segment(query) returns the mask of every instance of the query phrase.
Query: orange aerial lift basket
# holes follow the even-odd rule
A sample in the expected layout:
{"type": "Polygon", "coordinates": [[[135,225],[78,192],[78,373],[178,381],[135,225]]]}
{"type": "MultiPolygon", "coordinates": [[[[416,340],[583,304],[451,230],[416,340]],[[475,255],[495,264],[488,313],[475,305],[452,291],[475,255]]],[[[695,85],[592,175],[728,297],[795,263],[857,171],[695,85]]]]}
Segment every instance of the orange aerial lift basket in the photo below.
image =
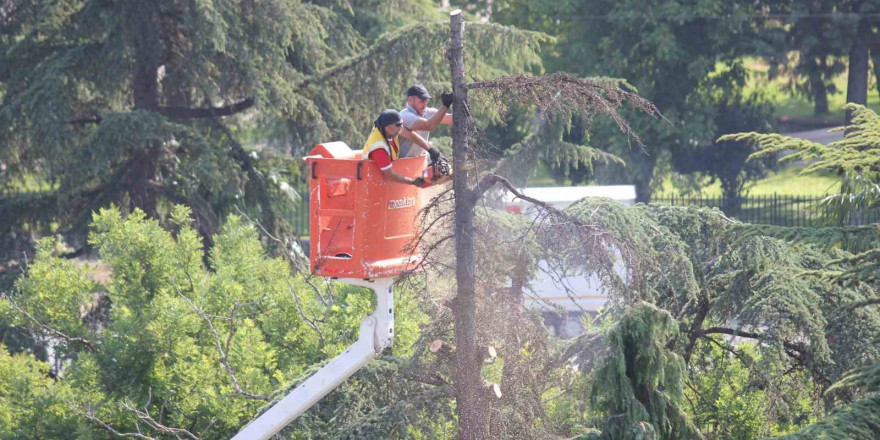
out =
{"type": "MultiPolygon", "coordinates": [[[[414,248],[416,235],[419,229],[420,189],[415,186],[389,181],[371,160],[362,160],[360,151],[351,150],[343,141],[318,144],[306,158],[310,184],[310,265],[312,273],[319,276],[372,279],[398,276],[403,272],[416,266],[421,260],[418,250],[414,248]]],[[[393,167],[396,172],[408,176],[419,176],[424,167],[424,158],[416,157],[394,160],[393,167]]]]}

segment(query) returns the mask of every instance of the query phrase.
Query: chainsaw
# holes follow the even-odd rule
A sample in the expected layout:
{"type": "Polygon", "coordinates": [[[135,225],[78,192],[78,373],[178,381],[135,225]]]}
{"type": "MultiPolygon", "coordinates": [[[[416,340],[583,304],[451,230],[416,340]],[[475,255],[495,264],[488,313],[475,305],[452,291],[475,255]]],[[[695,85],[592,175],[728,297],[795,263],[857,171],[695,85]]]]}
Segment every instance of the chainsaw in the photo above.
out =
{"type": "Polygon", "coordinates": [[[422,173],[422,177],[426,183],[423,187],[425,187],[447,183],[451,180],[452,172],[451,166],[445,158],[441,158],[436,161],[431,163],[422,173]]]}

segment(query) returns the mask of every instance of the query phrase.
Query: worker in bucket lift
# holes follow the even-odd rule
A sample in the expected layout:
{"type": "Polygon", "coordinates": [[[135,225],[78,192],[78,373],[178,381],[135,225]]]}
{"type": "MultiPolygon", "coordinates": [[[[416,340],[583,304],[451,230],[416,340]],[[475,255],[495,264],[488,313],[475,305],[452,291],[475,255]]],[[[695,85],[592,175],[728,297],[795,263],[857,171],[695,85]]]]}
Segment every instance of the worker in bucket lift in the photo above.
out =
{"type": "Polygon", "coordinates": [[[400,137],[411,141],[426,151],[433,157],[438,154],[427,141],[417,134],[405,128],[400,113],[392,109],[387,109],[381,113],[374,123],[374,126],[363,148],[363,156],[372,159],[388,179],[401,183],[414,185],[418,187],[426,187],[426,180],[422,177],[410,178],[395,172],[392,167],[392,161],[400,157],[400,137]]]}
{"type": "MultiPolygon", "coordinates": [[[[435,130],[439,124],[452,125],[453,121],[452,115],[446,112],[452,106],[453,98],[452,93],[445,92],[441,94],[441,108],[428,107],[428,102],[432,97],[424,86],[420,84],[416,84],[407,89],[406,106],[401,112],[404,127],[416,133],[424,139],[429,140],[430,133],[435,130]]],[[[426,154],[425,150],[419,148],[411,141],[403,139],[400,146],[400,158],[415,157],[426,154]]],[[[441,156],[435,148],[426,152],[430,155],[431,163],[437,163],[441,156]]]]}

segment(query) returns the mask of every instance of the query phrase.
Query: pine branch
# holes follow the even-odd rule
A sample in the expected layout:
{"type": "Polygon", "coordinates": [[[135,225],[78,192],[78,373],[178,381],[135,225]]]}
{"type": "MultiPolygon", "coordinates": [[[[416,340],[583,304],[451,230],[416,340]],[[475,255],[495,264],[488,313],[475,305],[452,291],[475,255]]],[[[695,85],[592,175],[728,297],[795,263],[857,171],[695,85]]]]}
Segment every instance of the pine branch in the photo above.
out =
{"type": "Polygon", "coordinates": [[[844,305],[840,310],[854,310],[859,308],[866,307],[874,305],[880,305],[880,298],[867,299],[869,300],[858,301],[844,305]]]}
{"type": "Polygon", "coordinates": [[[99,124],[103,121],[103,118],[99,116],[88,118],[83,118],[75,119],[68,121],[69,124],[76,125],[99,124]]]}
{"type": "Polygon", "coordinates": [[[830,170],[860,173],[867,171],[880,171],[880,117],[868,108],[854,104],[848,104],[843,108],[853,111],[853,118],[846,130],[844,139],[825,145],[810,141],[776,134],[742,133],[726,135],[719,138],[717,142],[732,141],[740,141],[756,143],[760,147],[758,151],[749,156],[750,160],[791,150],[795,151],[783,157],[784,161],[802,160],[808,162],[818,159],[802,170],[803,174],[824,170],[830,170]]]}
{"type": "Polygon", "coordinates": [[[627,103],[643,113],[659,118],[663,117],[655,106],[649,101],[621,87],[622,80],[607,78],[579,78],[568,73],[555,73],[550,75],[536,76],[526,76],[522,75],[502,77],[487,81],[468,83],[466,88],[475,90],[480,89],[496,101],[511,99],[528,106],[536,106],[542,113],[567,115],[578,111],[587,121],[594,115],[602,114],[608,116],[616,123],[623,134],[629,136],[641,145],[641,140],[625,119],[619,114],[618,109],[627,103]]]}
{"type": "Polygon", "coordinates": [[[154,110],[158,113],[169,118],[178,120],[185,119],[197,119],[212,118],[230,116],[246,110],[254,106],[255,102],[254,98],[249,98],[226,106],[202,108],[195,108],[179,106],[159,106],[154,110]]]}

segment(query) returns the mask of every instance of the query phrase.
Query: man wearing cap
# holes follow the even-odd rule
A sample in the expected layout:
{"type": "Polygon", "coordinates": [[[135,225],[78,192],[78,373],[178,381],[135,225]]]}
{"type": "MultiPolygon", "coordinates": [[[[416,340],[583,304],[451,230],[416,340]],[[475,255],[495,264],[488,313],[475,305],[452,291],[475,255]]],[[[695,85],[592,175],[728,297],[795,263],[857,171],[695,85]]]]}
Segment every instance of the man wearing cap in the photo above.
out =
{"type": "Polygon", "coordinates": [[[423,187],[426,182],[422,177],[410,178],[395,172],[392,167],[392,161],[400,157],[401,137],[427,151],[435,151],[421,136],[405,128],[400,113],[392,109],[387,109],[381,113],[374,123],[374,126],[363,147],[363,157],[367,157],[373,160],[387,178],[393,181],[423,187]]]}
{"type": "MultiPolygon", "coordinates": [[[[442,105],[439,109],[427,106],[431,96],[423,85],[415,84],[407,90],[406,108],[400,111],[404,127],[416,133],[427,141],[431,133],[439,124],[452,125],[452,115],[447,113],[448,108],[452,105],[453,97],[451,93],[445,93],[441,94],[442,105]]],[[[432,164],[440,158],[440,153],[435,149],[423,149],[407,139],[402,139],[400,147],[400,157],[414,157],[426,154],[430,156],[432,164]]]]}

